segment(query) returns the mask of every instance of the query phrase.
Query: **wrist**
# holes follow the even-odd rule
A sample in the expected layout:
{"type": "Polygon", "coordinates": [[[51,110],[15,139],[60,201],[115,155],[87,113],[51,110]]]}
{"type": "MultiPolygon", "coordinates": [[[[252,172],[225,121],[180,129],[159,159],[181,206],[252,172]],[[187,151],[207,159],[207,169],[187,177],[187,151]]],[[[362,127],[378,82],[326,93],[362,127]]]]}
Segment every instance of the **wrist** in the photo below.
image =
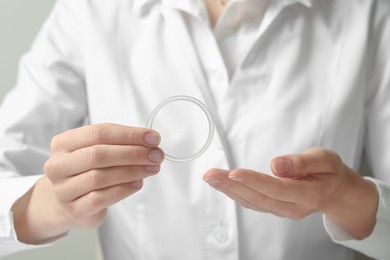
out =
{"type": "Polygon", "coordinates": [[[61,213],[60,208],[51,190],[52,188],[50,181],[46,177],[42,177],[29,191],[16,201],[12,207],[14,228],[19,241],[26,244],[42,244],[49,243],[67,234],[67,232],[71,230],[71,227],[61,213]]]}
{"type": "Polygon", "coordinates": [[[376,215],[378,207],[378,192],[374,184],[363,178],[351,169],[345,166],[346,177],[344,183],[340,187],[340,192],[334,198],[334,203],[323,211],[326,216],[342,228],[353,237],[359,240],[366,238],[372,233],[376,223],[376,215]]]}

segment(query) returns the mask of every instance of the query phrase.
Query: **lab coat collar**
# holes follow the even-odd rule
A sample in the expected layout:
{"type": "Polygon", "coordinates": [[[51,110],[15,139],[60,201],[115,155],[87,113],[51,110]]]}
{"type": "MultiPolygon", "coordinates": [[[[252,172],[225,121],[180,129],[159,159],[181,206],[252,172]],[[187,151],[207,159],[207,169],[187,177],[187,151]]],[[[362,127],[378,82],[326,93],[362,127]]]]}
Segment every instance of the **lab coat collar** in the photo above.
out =
{"type": "MultiPolygon", "coordinates": [[[[182,5],[186,2],[188,7],[188,3],[196,1],[180,0],[133,0],[133,9],[136,13],[141,14],[145,12],[149,8],[153,6],[153,4],[160,3],[162,2],[166,4],[166,3],[174,6],[182,5]]],[[[283,2],[287,4],[292,4],[295,2],[300,3],[306,6],[307,7],[312,7],[313,1],[315,0],[271,0],[274,1],[278,1],[283,2]]]]}

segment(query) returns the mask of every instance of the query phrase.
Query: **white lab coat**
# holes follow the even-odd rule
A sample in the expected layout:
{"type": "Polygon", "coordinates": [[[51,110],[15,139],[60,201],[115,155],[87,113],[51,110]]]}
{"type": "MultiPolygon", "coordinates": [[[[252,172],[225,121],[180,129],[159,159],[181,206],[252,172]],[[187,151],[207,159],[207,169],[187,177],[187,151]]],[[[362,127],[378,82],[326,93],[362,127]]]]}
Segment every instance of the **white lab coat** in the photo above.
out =
{"type": "MultiPolygon", "coordinates": [[[[135,259],[139,260],[184,259],[188,260],[211,259],[235,260],[240,259],[293,260],[352,259],[352,248],[377,258],[390,259],[390,251],[387,244],[390,234],[390,62],[388,45],[390,41],[390,2],[382,0],[363,1],[272,0],[263,17],[259,2],[232,4],[213,32],[200,1],[148,0],[60,0],[29,53],[22,59],[18,84],[5,100],[0,113],[0,255],[32,247],[16,241],[8,212],[13,202],[31,187],[43,172],[42,167],[49,156],[50,139],[56,134],[82,124],[87,116],[91,124],[106,122],[145,127],[150,112],[163,99],[176,95],[189,95],[204,101],[213,112],[222,129],[214,138],[210,147],[204,155],[190,163],[164,162],[160,174],[146,180],[142,190],[110,208],[100,232],[105,259],[135,259]],[[247,168],[270,174],[269,163],[274,156],[289,153],[300,153],[312,146],[328,147],[338,152],[346,164],[358,170],[364,151],[371,165],[380,195],[377,225],[372,235],[363,241],[356,241],[319,214],[312,214],[299,222],[245,209],[203,182],[202,175],[210,168],[247,168]],[[223,146],[222,137],[228,141],[223,146]],[[227,147],[232,155],[229,160],[227,147]]],[[[208,127],[191,116],[191,126],[175,134],[169,150],[179,152],[183,143],[190,147],[203,142],[203,136],[198,134],[208,127]]],[[[159,120],[163,129],[168,130],[176,123],[176,115],[159,120]]]]}

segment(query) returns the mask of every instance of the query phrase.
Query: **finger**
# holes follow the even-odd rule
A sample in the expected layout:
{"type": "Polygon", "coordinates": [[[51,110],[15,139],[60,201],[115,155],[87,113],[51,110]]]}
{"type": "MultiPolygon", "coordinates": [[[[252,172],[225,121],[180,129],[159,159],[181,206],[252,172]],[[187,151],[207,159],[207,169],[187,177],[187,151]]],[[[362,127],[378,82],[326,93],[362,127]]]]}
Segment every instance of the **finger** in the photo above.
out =
{"type": "Polygon", "coordinates": [[[287,202],[282,202],[273,200],[265,196],[262,196],[256,193],[250,194],[254,190],[245,191],[245,193],[249,197],[243,196],[239,192],[228,189],[223,186],[218,186],[214,188],[222,192],[227,196],[235,201],[245,208],[253,210],[264,213],[270,213],[279,217],[287,217],[293,219],[300,219],[303,214],[300,213],[303,212],[299,209],[298,205],[292,204],[286,206],[287,202]]]}
{"type": "Polygon", "coordinates": [[[249,187],[241,184],[233,180],[229,179],[230,172],[223,170],[213,169],[205,174],[204,179],[212,186],[237,202],[246,208],[252,209],[258,211],[271,213],[278,216],[282,216],[293,217],[297,215],[300,211],[299,207],[294,203],[282,201],[277,200],[268,196],[249,187]]]}
{"type": "Polygon", "coordinates": [[[271,162],[271,168],[274,174],[280,177],[299,177],[304,176],[309,174],[324,173],[335,173],[341,170],[343,165],[341,160],[339,156],[334,152],[328,149],[322,148],[311,148],[306,151],[302,154],[294,154],[281,156],[274,158],[271,162]]]}
{"type": "Polygon", "coordinates": [[[302,196],[302,192],[304,187],[297,181],[293,179],[282,179],[273,177],[266,174],[261,173],[250,170],[244,169],[237,169],[230,172],[228,176],[229,179],[256,191],[263,194],[268,197],[278,200],[288,202],[294,202],[295,198],[302,196]],[[296,191],[298,191],[299,195],[296,195],[296,191]]]}
{"type": "Polygon", "coordinates": [[[229,189],[228,189],[223,186],[211,186],[215,189],[223,193],[230,198],[235,201],[243,207],[249,209],[265,213],[269,213],[269,211],[264,208],[252,203],[229,189]]]}
{"type": "Polygon", "coordinates": [[[114,124],[98,124],[94,125],[89,125],[67,131],[60,134],[53,138],[51,148],[53,153],[58,153],[71,152],[82,148],[100,144],[123,145],[141,145],[149,147],[155,147],[159,145],[160,141],[160,136],[157,132],[150,129],[125,126],[114,124]]]}
{"type": "Polygon", "coordinates": [[[85,219],[89,218],[107,208],[135,193],[142,188],[143,182],[141,181],[137,181],[129,184],[128,183],[115,186],[91,192],[83,196],[69,204],[72,217],[76,219],[85,219]]]}
{"type": "Polygon", "coordinates": [[[63,182],[55,186],[58,199],[64,202],[70,202],[94,190],[99,190],[120,184],[123,184],[141,180],[158,173],[160,169],[160,165],[153,165],[151,166],[132,166],[114,167],[98,169],[95,169],[64,180],[63,182]]]}
{"type": "MultiPolygon", "coordinates": [[[[224,187],[223,183],[223,179],[227,179],[229,172],[229,171],[221,169],[212,169],[207,172],[203,177],[204,181],[214,188],[222,192],[230,198],[234,200],[244,207],[248,208],[262,212],[267,212],[266,210],[260,207],[253,205],[248,201],[240,196],[229,189],[224,187]]],[[[230,185],[234,185],[234,183],[230,183],[230,185]]]]}
{"type": "Polygon", "coordinates": [[[261,173],[249,170],[237,169],[238,170],[231,171],[228,178],[269,197],[276,200],[296,204],[297,208],[295,212],[298,216],[302,213],[298,210],[305,209],[311,211],[318,209],[318,208],[321,203],[321,197],[327,193],[326,188],[329,182],[327,174],[312,174],[298,179],[290,178],[277,178],[261,173]]]}
{"type": "Polygon", "coordinates": [[[92,169],[105,168],[117,166],[146,165],[159,165],[164,159],[164,154],[160,148],[149,148],[142,146],[103,145],[97,145],[91,147],[83,148],[70,153],[55,157],[52,157],[45,165],[45,172],[50,179],[54,181],[69,177],[92,169]]]}

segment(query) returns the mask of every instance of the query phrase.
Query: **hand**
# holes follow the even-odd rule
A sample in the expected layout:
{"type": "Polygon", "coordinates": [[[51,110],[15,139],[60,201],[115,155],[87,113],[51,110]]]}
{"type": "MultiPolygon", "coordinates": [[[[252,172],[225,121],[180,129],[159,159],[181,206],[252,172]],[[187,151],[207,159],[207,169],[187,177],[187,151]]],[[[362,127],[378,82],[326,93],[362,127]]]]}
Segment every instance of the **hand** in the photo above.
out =
{"type": "Polygon", "coordinates": [[[331,150],[320,148],[312,148],[301,154],[284,155],[274,158],[271,162],[271,169],[278,178],[265,174],[243,169],[229,171],[218,169],[213,169],[204,174],[204,180],[212,186],[247,208],[262,212],[266,212],[296,220],[301,219],[314,212],[322,212],[356,238],[361,239],[368,236],[372,231],[375,225],[378,200],[378,196],[376,188],[343,163],[340,157],[331,150]]]}
{"type": "MultiPolygon", "coordinates": [[[[40,206],[37,210],[44,208],[45,216],[41,216],[43,222],[51,223],[53,234],[45,233],[41,239],[51,237],[75,228],[95,228],[103,222],[108,207],[140,190],[143,184],[143,179],[157,173],[164,158],[163,152],[157,147],[160,141],[160,135],[153,130],[110,124],[101,124],[82,127],[65,132],[53,138],[51,146],[52,153],[44,168],[46,176],[38,182],[34,190],[40,206]],[[40,205],[43,200],[47,205],[40,205]]],[[[34,225],[30,225],[31,233],[38,232],[39,223],[32,221],[34,225]]],[[[32,208],[30,216],[33,218],[40,214],[32,208]]],[[[33,236],[32,241],[36,241],[38,236],[33,236]]],[[[27,231],[18,228],[22,233],[27,231]]],[[[47,225],[43,230],[48,230],[47,225]]]]}

